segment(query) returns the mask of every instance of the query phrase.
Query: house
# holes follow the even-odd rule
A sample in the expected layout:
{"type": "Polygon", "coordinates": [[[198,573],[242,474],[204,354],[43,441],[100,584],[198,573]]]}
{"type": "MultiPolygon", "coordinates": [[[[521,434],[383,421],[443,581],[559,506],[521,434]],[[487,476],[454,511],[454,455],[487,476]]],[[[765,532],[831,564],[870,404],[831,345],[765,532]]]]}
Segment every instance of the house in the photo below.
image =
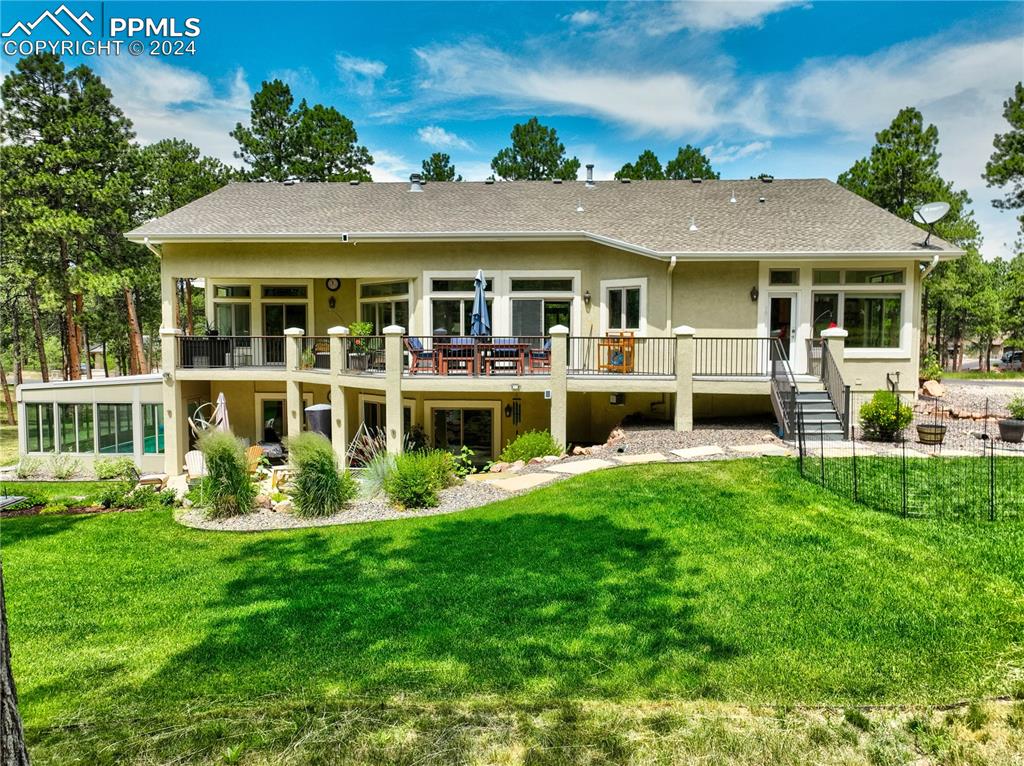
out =
{"type": "Polygon", "coordinates": [[[305,406],[329,403],[333,443],[342,455],[360,427],[385,430],[389,449],[399,450],[410,430],[439,448],[471,447],[484,460],[523,430],[546,428],[566,442],[601,441],[626,415],[664,421],[688,430],[694,417],[775,413],[786,432],[798,428],[797,403],[805,399],[809,415],[842,432],[850,420],[847,392],[895,385],[909,393],[916,388],[922,278],[942,259],[958,257],[961,251],[916,227],[827,180],[747,180],[425,183],[415,177],[408,183],[235,183],[125,234],[161,259],[163,374],[103,381],[24,385],[19,390],[21,449],[30,452],[64,449],[89,454],[132,453],[144,468],[179,473],[190,439],[188,416],[224,392],[234,433],[252,442],[271,441],[303,429],[305,406]],[[185,337],[177,313],[175,279],[201,277],[215,336],[185,337]],[[487,338],[468,339],[477,270],[483,273],[492,327],[487,338]],[[369,335],[352,335],[359,322],[367,323],[369,335]]]}

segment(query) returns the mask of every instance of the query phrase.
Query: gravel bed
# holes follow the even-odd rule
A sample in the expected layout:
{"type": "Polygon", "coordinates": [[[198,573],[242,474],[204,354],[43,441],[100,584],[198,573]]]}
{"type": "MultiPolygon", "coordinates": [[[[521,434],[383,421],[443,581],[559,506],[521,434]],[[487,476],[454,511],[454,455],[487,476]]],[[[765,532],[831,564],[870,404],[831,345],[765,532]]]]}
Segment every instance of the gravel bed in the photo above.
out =
{"type": "Polygon", "coordinates": [[[205,530],[247,532],[314,527],[403,519],[452,513],[477,507],[509,497],[513,494],[479,482],[466,482],[442,491],[439,496],[439,506],[432,508],[409,510],[398,510],[382,499],[356,499],[343,511],[327,517],[303,518],[288,512],[277,512],[263,509],[253,513],[219,520],[208,519],[200,509],[180,509],[175,516],[182,525],[205,530]]]}
{"type": "Polygon", "coordinates": [[[1024,386],[995,386],[965,385],[956,380],[942,383],[945,389],[944,396],[935,400],[920,397],[915,407],[914,420],[905,432],[908,447],[927,452],[946,450],[981,451],[984,440],[978,438],[980,434],[987,434],[990,439],[998,439],[999,433],[997,419],[1008,416],[1007,405],[1015,396],[1024,395],[1024,386]],[[939,448],[920,444],[916,429],[917,424],[939,422],[947,426],[944,442],[939,448]],[[948,413],[950,409],[980,413],[989,412],[989,420],[951,417],[948,413]],[[931,413],[930,404],[934,401],[943,414],[936,416],[931,413]],[[923,407],[930,407],[925,413],[917,410],[923,407]]]}

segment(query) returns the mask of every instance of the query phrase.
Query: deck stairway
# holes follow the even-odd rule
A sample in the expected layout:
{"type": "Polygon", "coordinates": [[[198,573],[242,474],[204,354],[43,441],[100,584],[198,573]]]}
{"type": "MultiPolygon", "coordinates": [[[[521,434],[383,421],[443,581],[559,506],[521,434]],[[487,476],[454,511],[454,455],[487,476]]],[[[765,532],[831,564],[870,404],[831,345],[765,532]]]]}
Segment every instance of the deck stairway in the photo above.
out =
{"type": "Polygon", "coordinates": [[[816,378],[805,378],[798,381],[797,396],[797,405],[801,409],[806,441],[813,443],[818,440],[831,441],[843,440],[845,437],[840,416],[828,392],[822,382],[816,378]]]}

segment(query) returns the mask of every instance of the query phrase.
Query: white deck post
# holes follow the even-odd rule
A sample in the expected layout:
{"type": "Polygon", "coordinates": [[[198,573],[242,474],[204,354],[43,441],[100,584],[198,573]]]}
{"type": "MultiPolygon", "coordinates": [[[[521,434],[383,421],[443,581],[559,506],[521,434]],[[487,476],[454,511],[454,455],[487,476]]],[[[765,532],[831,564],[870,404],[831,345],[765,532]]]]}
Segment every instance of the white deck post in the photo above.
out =
{"type": "Polygon", "coordinates": [[[674,427],[675,431],[693,431],[693,380],[695,349],[694,328],[687,325],[680,325],[673,330],[676,340],[675,374],[676,380],[676,393],[674,427]]]}
{"type": "Polygon", "coordinates": [[[828,349],[829,353],[835,362],[841,377],[846,380],[845,359],[845,345],[848,332],[844,329],[837,327],[833,327],[821,331],[820,336],[828,349]]]}
{"type": "Polygon", "coordinates": [[[164,472],[172,476],[182,473],[188,441],[187,413],[181,395],[181,386],[175,377],[178,340],[184,333],[176,327],[161,327],[159,331],[161,342],[162,389],[164,428],[164,472]]]}
{"type": "Polygon", "coordinates": [[[550,432],[555,442],[564,448],[568,447],[567,436],[567,373],[569,328],[560,324],[549,329],[549,334],[551,338],[550,409],[550,432]]]}
{"type": "Polygon", "coordinates": [[[328,334],[330,338],[330,356],[331,374],[330,397],[332,412],[332,445],[341,465],[345,467],[347,455],[347,446],[348,424],[345,397],[346,388],[337,381],[337,377],[343,373],[345,366],[346,341],[349,335],[349,328],[342,326],[336,326],[328,329],[328,334]]]}
{"type": "Polygon", "coordinates": [[[397,325],[390,325],[383,329],[385,340],[385,389],[386,429],[387,451],[392,454],[401,454],[404,442],[403,407],[401,386],[403,367],[403,356],[402,339],[406,329],[397,325]]]}
{"type": "Polygon", "coordinates": [[[302,432],[303,412],[302,383],[294,378],[293,373],[299,369],[300,363],[304,330],[300,328],[285,328],[286,384],[287,434],[292,437],[302,432]]]}

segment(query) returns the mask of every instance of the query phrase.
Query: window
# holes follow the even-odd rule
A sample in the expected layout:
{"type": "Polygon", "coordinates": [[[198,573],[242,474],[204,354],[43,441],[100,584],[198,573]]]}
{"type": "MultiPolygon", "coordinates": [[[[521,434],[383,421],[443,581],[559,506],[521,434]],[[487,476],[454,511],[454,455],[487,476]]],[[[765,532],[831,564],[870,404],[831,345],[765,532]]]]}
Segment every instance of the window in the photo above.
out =
{"type": "Polygon", "coordinates": [[[132,408],[130,404],[97,404],[97,427],[100,453],[129,454],[134,451],[134,445],[132,408]]]}
{"type": "Polygon", "coordinates": [[[769,271],[769,284],[773,286],[791,286],[799,284],[799,270],[795,269],[773,269],[769,271]]]}
{"type": "Polygon", "coordinates": [[[558,325],[563,325],[571,328],[570,320],[572,300],[551,299],[514,299],[512,303],[512,335],[519,337],[542,336],[548,335],[551,327],[558,325]]]}
{"type": "Polygon", "coordinates": [[[608,316],[608,329],[615,330],[634,330],[639,331],[641,316],[641,287],[619,287],[609,288],[607,292],[608,316]]]}
{"type": "Polygon", "coordinates": [[[262,288],[262,294],[263,298],[282,298],[303,299],[307,298],[307,285],[264,285],[262,288]]]}
{"type": "Polygon", "coordinates": [[[398,325],[409,330],[409,303],[408,299],[409,285],[407,281],[397,281],[394,282],[360,284],[360,319],[373,325],[373,334],[380,334],[385,326],[398,325]]]}
{"type": "Polygon", "coordinates": [[[898,348],[900,344],[900,333],[902,325],[902,296],[898,294],[866,293],[815,293],[813,297],[813,320],[814,336],[819,338],[822,331],[834,323],[844,328],[848,333],[846,348],[898,348]]]}
{"type": "Polygon", "coordinates": [[[490,459],[493,455],[494,409],[458,408],[436,408],[432,410],[433,424],[433,445],[435,449],[442,449],[458,455],[464,445],[472,450],[474,463],[482,463],[490,459]]]}
{"type": "MultiPolygon", "coordinates": [[[[445,331],[450,335],[468,335],[471,329],[474,298],[434,298],[431,302],[431,315],[433,332],[445,331]]],[[[488,316],[493,317],[493,303],[492,299],[487,299],[488,316]]]]}
{"type": "Polygon", "coordinates": [[[904,284],[904,271],[902,270],[847,270],[844,274],[844,284],[904,284]]]}
{"type": "MultiPolygon", "coordinates": [[[[465,279],[451,278],[431,279],[431,288],[433,292],[474,292],[476,288],[474,278],[465,279]]],[[[493,292],[493,279],[485,278],[485,292],[493,292]]]]}
{"type": "Polygon", "coordinates": [[[572,278],[512,278],[510,288],[512,292],[555,292],[572,293],[574,287],[572,278]]]}
{"type": "Polygon", "coordinates": [[[408,294],[408,281],[399,281],[397,282],[367,283],[360,286],[360,297],[365,299],[368,298],[380,298],[398,296],[403,296],[408,294]]]}
{"type": "Polygon", "coordinates": [[[143,424],[143,453],[148,454],[164,454],[164,428],[162,404],[142,404],[143,424]]]}
{"type": "Polygon", "coordinates": [[[251,331],[251,318],[250,305],[246,303],[214,303],[215,327],[221,335],[230,336],[249,336],[251,331]]]}
{"type": "Polygon", "coordinates": [[[898,347],[901,324],[901,295],[851,295],[847,294],[844,299],[844,313],[843,326],[848,332],[846,346],[853,348],[891,348],[898,347]]]}
{"type": "Polygon", "coordinates": [[[838,270],[814,269],[812,273],[812,282],[816,285],[837,285],[841,283],[841,272],[838,270]]]}
{"type": "Polygon", "coordinates": [[[26,418],[27,452],[54,452],[54,438],[53,405],[49,403],[30,403],[25,406],[26,418]]]}
{"type": "Polygon", "coordinates": [[[93,435],[93,404],[59,404],[60,440],[60,451],[86,453],[95,451],[93,435]]]}
{"type": "Polygon", "coordinates": [[[275,303],[271,304],[263,304],[264,335],[271,336],[282,336],[286,328],[298,328],[306,330],[307,316],[307,307],[305,303],[275,303]]]}
{"type": "Polygon", "coordinates": [[[251,292],[251,288],[246,285],[237,286],[221,285],[216,285],[215,290],[214,297],[219,298],[250,298],[251,292]]]}

